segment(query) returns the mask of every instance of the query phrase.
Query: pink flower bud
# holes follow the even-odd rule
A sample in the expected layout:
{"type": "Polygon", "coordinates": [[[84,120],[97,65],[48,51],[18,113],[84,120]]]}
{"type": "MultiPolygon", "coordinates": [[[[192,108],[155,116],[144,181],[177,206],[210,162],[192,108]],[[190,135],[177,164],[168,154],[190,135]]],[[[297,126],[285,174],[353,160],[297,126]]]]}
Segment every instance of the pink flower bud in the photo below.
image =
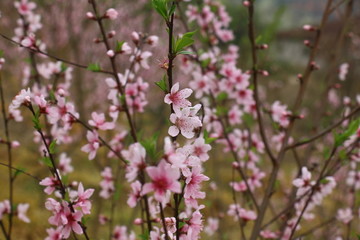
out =
{"type": "Polygon", "coordinates": [[[11,147],[14,148],[16,148],[20,146],[20,143],[17,141],[12,141],[11,143],[11,147]]]}
{"type": "Polygon", "coordinates": [[[297,78],[301,80],[303,77],[303,75],[302,74],[298,74],[297,77],[297,78]]]}
{"type": "Polygon", "coordinates": [[[316,29],[316,28],[310,25],[304,25],[303,28],[305,31],[315,31],[316,29]]]}
{"type": "Polygon", "coordinates": [[[33,46],[34,42],[34,39],[33,39],[29,37],[25,37],[21,42],[21,45],[25,47],[29,47],[33,46]]]}
{"type": "Polygon", "coordinates": [[[108,38],[111,38],[115,36],[116,35],[116,31],[113,30],[111,31],[107,34],[108,38]]]}
{"type": "Polygon", "coordinates": [[[310,47],[311,45],[309,40],[304,40],[304,42],[303,42],[305,46],[306,46],[310,47]]]}
{"type": "Polygon", "coordinates": [[[0,58],[0,64],[4,64],[5,63],[5,59],[4,58],[0,58]]]}
{"type": "Polygon", "coordinates": [[[107,55],[111,58],[115,56],[115,54],[113,50],[109,50],[108,52],[107,50],[107,55]]]}
{"type": "Polygon", "coordinates": [[[95,19],[95,17],[93,13],[91,12],[87,12],[86,15],[87,18],[93,20],[95,19]]]}
{"type": "Polygon", "coordinates": [[[139,44],[138,43],[140,39],[140,37],[138,33],[136,32],[132,32],[131,35],[132,40],[135,44],[139,44]]]}
{"type": "Polygon", "coordinates": [[[152,35],[153,36],[149,36],[147,39],[147,43],[152,46],[156,46],[158,42],[158,38],[159,40],[158,36],[152,35]]]}
{"type": "Polygon", "coordinates": [[[137,217],[134,221],[134,224],[137,225],[141,225],[143,223],[142,219],[138,218],[137,217]]]}
{"type": "Polygon", "coordinates": [[[64,96],[65,94],[65,93],[64,89],[60,88],[60,90],[59,88],[57,92],[60,96],[64,96]]]}
{"type": "Polygon", "coordinates": [[[249,2],[251,1],[244,1],[243,4],[245,7],[249,7],[251,3],[249,2]]]}
{"type": "Polygon", "coordinates": [[[115,9],[111,8],[107,10],[104,16],[112,20],[114,20],[118,17],[118,13],[115,9]]]}
{"type": "Polygon", "coordinates": [[[232,165],[233,168],[239,168],[239,166],[240,166],[238,162],[233,162],[232,165]]]}
{"type": "Polygon", "coordinates": [[[265,70],[260,70],[259,72],[264,76],[269,76],[269,72],[265,70]]]}

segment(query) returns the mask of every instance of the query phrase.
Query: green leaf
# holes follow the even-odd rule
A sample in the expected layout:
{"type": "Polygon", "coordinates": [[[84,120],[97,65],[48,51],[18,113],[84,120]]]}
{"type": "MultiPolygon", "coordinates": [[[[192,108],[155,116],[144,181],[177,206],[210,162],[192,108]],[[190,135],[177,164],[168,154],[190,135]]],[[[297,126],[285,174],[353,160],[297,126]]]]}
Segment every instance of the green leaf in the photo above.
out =
{"type": "Polygon", "coordinates": [[[4,53],[4,51],[2,50],[0,50],[0,57],[3,57],[4,53]]]}
{"type": "Polygon", "coordinates": [[[44,156],[46,157],[43,157],[39,160],[49,167],[53,168],[51,167],[53,167],[50,157],[44,156]]]}
{"type": "Polygon", "coordinates": [[[220,117],[221,116],[223,116],[227,114],[228,110],[225,106],[217,106],[216,109],[216,115],[220,117]]]}
{"type": "Polygon", "coordinates": [[[116,52],[120,52],[122,49],[122,47],[125,42],[126,41],[116,41],[116,45],[115,50],[116,52]]]}
{"type": "Polygon", "coordinates": [[[177,53],[177,55],[181,54],[186,55],[196,55],[196,53],[191,51],[181,51],[177,53]]]}
{"type": "Polygon", "coordinates": [[[210,144],[216,140],[217,140],[217,138],[211,137],[209,137],[209,134],[207,130],[205,128],[204,133],[204,139],[206,144],[210,144]]]}
{"type": "Polygon", "coordinates": [[[259,44],[262,39],[262,35],[258,35],[256,39],[255,38],[255,43],[258,44],[259,44]]]}
{"type": "Polygon", "coordinates": [[[17,167],[17,168],[14,174],[14,178],[21,174],[22,173],[26,171],[26,168],[21,167],[17,167]]]}
{"type": "Polygon", "coordinates": [[[181,229],[184,225],[185,227],[186,223],[182,221],[183,222],[179,222],[179,229],[181,229]]]}
{"type": "Polygon", "coordinates": [[[168,92],[168,90],[166,80],[166,75],[164,75],[162,79],[159,81],[154,83],[158,86],[158,87],[166,93],[168,92]]]}
{"type": "Polygon", "coordinates": [[[356,119],[358,120],[355,120],[350,123],[348,128],[344,133],[340,134],[335,134],[335,145],[338,147],[344,143],[351,135],[356,134],[354,133],[358,130],[360,123],[360,119],[356,119]]]}
{"type": "Polygon", "coordinates": [[[211,60],[209,57],[208,59],[206,59],[201,62],[201,66],[204,68],[205,68],[210,64],[211,60]]]}
{"type": "Polygon", "coordinates": [[[155,10],[167,21],[168,21],[169,17],[167,9],[167,0],[152,0],[152,5],[155,10]]]}
{"type": "Polygon", "coordinates": [[[68,67],[62,62],[61,63],[61,67],[60,65],[61,69],[61,72],[65,72],[66,71],[68,67]]]}
{"type": "Polygon", "coordinates": [[[88,221],[89,221],[91,217],[87,216],[86,217],[82,217],[81,221],[83,225],[86,225],[88,221]]]}
{"type": "Polygon", "coordinates": [[[222,93],[218,94],[217,98],[216,96],[217,101],[221,102],[227,99],[228,98],[228,94],[225,92],[220,92],[222,93]]]}
{"type": "Polygon", "coordinates": [[[52,141],[49,146],[49,148],[50,154],[54,154],[55,153],[56,143],[56,139],[52,140],[52,141]]]}
{"type": "Polygon", "coordinates": [[[159,136],[159,132],[156,132],[151,138],[140,141],[141,145],[145,148],[147,154],[150,158],[155,159],[157,156],[157,141],[159,136]]]}
{"type": "Polygon", "coordinates": [[[56,101],[56,99],[55,94],[53,90],[50,90],[49,93],[49,99],[50,101],[55,103],[56,101]]]}
{"type": "Polygon", "coordinates": [[[149,240],[149,234],[150,233],[146,232],[143,234],[138,235],[141,240],[149,240]]]}
{"type": "Polygon", "coordinates": [[[251,127],[254,123],[254,120],[252,115],[247,113],[245,113],[242,117],[242,119],[245,123],[247,127],[251,127]]]}
{"type": "Polygon", "coordinates": [[[169,10],[168,14],[169,18],[173,13],[174,15],[175,9],[176,11],[176,6],[174,2],[173,1],[169,10]]]}
{"type": "Polygon", "coordinates": [[[97,63],[90,63],[87,68],[87,70],[89,70],[93,72],[97,72],[101,71],[101,68],[99,64],[97,63]]]}
{"type": "Polygon", "coordinates": [[[39,109],[37,109],[37,110],[32,118],[32,121],[34,125],[34,128],[39,131],[39,129],[40,131],[42,127],[40,123],[40,118],[39,120],[40,114],[41,114],[39,109]]]}
{"type": "Polygon", "coordinates": [[[195,33],[195,31],[193,32],[189,32],[185,33],[182,37],[178,38],[175,43],[174,54],[179,54],[179,52],[184,51],[185,48],[188,47],[194,43],[194,40],[192,38],[195,33]]]}

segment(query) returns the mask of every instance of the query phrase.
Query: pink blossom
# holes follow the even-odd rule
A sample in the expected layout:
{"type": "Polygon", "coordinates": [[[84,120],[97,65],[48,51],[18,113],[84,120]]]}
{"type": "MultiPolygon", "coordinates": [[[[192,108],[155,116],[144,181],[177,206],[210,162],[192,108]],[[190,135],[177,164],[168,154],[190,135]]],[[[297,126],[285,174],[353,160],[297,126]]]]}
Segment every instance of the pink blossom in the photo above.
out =
{"type": "Polygon", "coordinates": [[[309,188],[315,184],[315,181],[311,181],[311,174],[306,167],[302,167],[301,171],[302,173],[301,178],[298,178],[293,181],[293,185],[299,188],[297,194],[298,196],[304,194],[309,188]]]}
{"type": "Polygon", "coordinates": [[[182,135],[186,138],[190,139],[194,137],[196,129],[202,126],[202,124],[199,118],[195,115],[200,108],[201,107],[199,104],[195,106],[188,108],[184,108],[180,111],[174,113],[170,115],[170,120],[174,125],[170,127],[168,131],[169,135],[174,137],[176,136],[181,132],[182,135]]]}
{"type": "Polygon", "coordinates": [[[29,207],[29,204],[27,203],[23,204],[18,204],[17,209],[17,217],[21,220],[27,223],[31,222],[30,221],[30,220],[26,215],[26,213],[29,207]]]}
{"type": "Polygon", "coordinates": [[[170,93],[166,94],[165,99],[164,97],[164,102],[168,104],[172,104],[172,106],[175,112],[179,112],[181,108],[185,108],[191,106],[191,102],[186,99],[187,98],[192,94],[192,90],[188,88],[183,89],[179,91],[179,83],[177,83],[172,86],[171,91],[170,93]]]}
{"type": "Polygon", "coordinates": [[[87,131],[87,136],[88,144],[85,145],[80,149],[84,152],[89,153],[89,157],[88,155],[89,160],[93,160],[95,158],[97,151],[100,146],[99,138],[98,137],[98,133],[95,131],[87,131]]]}
{"type": "Polygon", "coordinates": [[[89,125],[90,125],[97,129],[104,130],[110,130],[115,128],[115,124],[112,122],[106,122],[104,113],[99,114],[95,112],[92,112],[91,117],[92,115],[92,119],[88,121],[89,125]]]}
{"type": "Polygon", "coordinates": [[[347,185],[352,186],[353,186],[355,190],[359,190],[360,188],[360,171],[356,171],[352,170],[350,171],[349,171],[346,181],[347,185]]]}
{"type": "Polygon", "coordinates": [[[61,240],[63,239],[61,235],[61,227],[59,227],[55,229],[53,228],[46,229],[46,230],[48,234],[48,236],[44,239],[47,240],[61,240]]]}
{"type": "Polygon", "coordinates": [[[106,12],[104,16],[112,20],[114,20],[118,17],[119,13],[113,8],[109,8],[111,9],[106,10],[106,12]]]}
{"type": "Polygon", "coordinates": [[[134,181],[138,174],[139,170],[140,169],[145,167],[145,161],[146,151],[144,147],[139,143],[135,143],[130,145],[128,150],[124,150],[120,152],[123,156],[125,160],[129,161],[129,163],[126,167],[126,177],[129,182],[130,182],[134,181]]]}
{"type": "Polygon", "coordinates": [[[67,207],[64,207],[64,217],[63,222],[62,235],[64,238],[68,238],[70,235],[71,231],[73,231],[77,234],[81,234],[84,232],[83,231],[79,223],[80,222],[83,215],[80,211],[76,211],[73,213],[71,212],[69,207],[65,206],[67,207]]]}
{"type": "Polygon", "coordinates": [[[154,227],[152,231],[150,233],[150,240],[165,240],[165,234],[161,234],[159,229],[158,227],[154,227]]]}
{"type": "Polygon", "coordinates": [[[111,240],[135,240],[135,234],[132,232],[129,236],[127,233],[127,227],[123,226],[115,226],[112,236],[111,240]]]}
{"type": "Polygon", "coordinates": [[[94,189],[87,189],[85,192],[83,186],[81,182],[78,187],[78,190],[76,194],[77,195],[77,199],[75,201],[74,207],[80,207],[84,215],[85,214],[90,214],[91,205],[91,201],[89,199],[92,195],[94,191],[94,189]]]}
{"type": "Polygon", "coordinates": [[[152,35],[147,38],[147,43],[152,46],[156,46],[158,43],[159,37],[154,35],[152,35]]]}
{"type": "Polygon", "coordinates": [[[353,218],[352,210],[350,208],[346,208],[344,209],[339,209],[337,213],[337,219],[345,224],[348,224],[353,218]]]}
{"type": "Polygon", "coordinates": [[[134,208],[136,205],[138,201],[141,197],[141,193],[142,187],[141,183],[138,181],[136,181],[131,184],[132,191],[129,195],[129,197],[127,201],[127,204],[132,208],[134,208]]]}
{"type": "Polygon", "coordinates": [[[271,112],[273,120],[278,123],[283,127],[287,127],[289,125],[290,121],[289,122],[289,117],[291,114],[291,112],[286,109],[288,108],[284,105],[281,105],[279,101],[275,101],[272,106],[271,108],[271,112]]]}
{"type": "Polygon", "coordinates": [[[100,185],[102,189],[99,195],[103,198],[106,199],[110,198],[110,197],[113,193],[115,189],[112,172],[110,167],[105,167],[103,171],[101,172],[102,180],[100,183],[100,185]]]}
{"type": "Polygon", "coordinates": [[[152,53],[148,51],[143,52],[137,53],[137,55],[136,56],[132,56],[130,57],[130,61],[135,61],[135,66],[134,66],[136,73],[140,68],[140,66],[144,68],[145,69],[149,69],[150,67],[148,63],[148,58],[152,56],[152,53]]]}
{"type": "Polygon", "coordinates": [[[220,219],[216,218],[209,217],[207,220],[207,224],[204,230],[204,231],[207,235],[211,237],[212,236],[216,233],[219,227],[219,220],[220,219]]]}
{"type": "Polygon", "coordinates": [[[43,186],[47,186],[46,187],[44,190],[45,193],[49,195],[51,195],[56,188],[60,184],[58,180],[56,178],[52,177],[47,177],[41,181],[40,182],[39,184],[43,186]]]}
{"type": "Polygon", "coordinates": [[[168,190],[176,193],[181,193],[181,184],[177,181],[180,176],[180,173],[178,169],[171,168],[170,164],[167,163],[162,159],[157,167],[146,167],[146,171],[152,181],[151,183],[146,183],[143,187],[142,194],[146,194],[153,191],[155,192],[155,199],[160,202],[164,202],[166,193],[168,190]]]}
{"type": "Polygon", "coordinates": [[[201,98],[204,94],[208,94],[210,90],[211,85],[211,81],[210,77],[206,75],[202,75],[201,73],[195,72],[193,74],[193,82],[192,80],[189,84],[189,86],[196,91],[195,96],[197,99],[201,98]]]}
{"type": "Polygon", "coordinates": [[[0,220],[2,220],[4,214],[9,214],[11,211],[10,201],[9,200],[5,200],[1,202],[0,203],[0,220]]]}
{"type": "Polygon", "coordinates": [[[240,124],[242,122],[241,118],[243,114],[243,113],[238,106],[239,105],[234,105],[229,111],[228,113],[229,123],[232,125],[240,124]]]}
{"type": "Polygon", "coordinates": [[[183,173],[186,178],[185,182],[186,184],[184,191],[184,198],[189,198],[191,197],[195,199],[198,198],[202,199],[205,198],[205,192],[201,192],[200,189],[201,188],[200,184],[204,181],[208,181],[210,177],[208,177],[203,174],[202,175],[202,170],[200,166],[196,166],[192,168],[191,173],[190,171],[186,171],[183,173]]]}
{"type": "Polygon", "coordinates": [[[191,146],[191,154],[197,157],[203,162],[207,161],[209,159],[209,155],[208,152],[212,149],[211,145],[205,143],[205,139],[201,137],[198,137],[191,146]]]}
{"type": "Polygon", "coordinates": [[[68,156],[64,153],[61,153],[59,157],[59,162],[58,166],[57,166],[60,172],[64,175],[65,175],[72,172],[73,171],[73,167],[71,165],[71,158],[67,157],[68,156]]]}
{"type": "Polygon", "coordinates": [[[10,110],[14,110],[18,108],[22,105],[27,105],[31,103],[32,98],[32,94],[29,88],[27,90],[23,89],[18,93],[12,101],[9,107],[10,110]]]}
{"type": "Polygon", "coordinates": [[[349,65],[348,63],[344,63],[340,65],[339,72],[339,76],[338,76],[341,81],[345,81],[346,77],[347,73],[348,74],[349,65]]]}
{"type": "Polygon", "coordinates": [[[260,232],[260,234],[263,238],[268,239],[277,239],[279,238],[279,234],[271,231],[269,230],[264,230],[260,232]]]}
{"type": "Polygon", "coordinates": [[[28,2],[28,0],[22,0],[18,2],[15,2],[14,4],[15,6],[19,13],[19,14],[24,15],[29,15],[32,11],[32,10],[36,8],[36,4],[32,2],[28,2]]]}

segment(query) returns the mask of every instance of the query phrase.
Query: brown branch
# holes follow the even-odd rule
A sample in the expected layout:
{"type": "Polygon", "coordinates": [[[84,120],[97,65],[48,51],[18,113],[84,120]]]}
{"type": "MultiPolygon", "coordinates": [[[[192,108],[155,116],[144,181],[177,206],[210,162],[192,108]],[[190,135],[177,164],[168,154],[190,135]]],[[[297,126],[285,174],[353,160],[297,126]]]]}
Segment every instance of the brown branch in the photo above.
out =
{"type": "MultiPolygon", "coordinates": [[[[103,18],[99,17],[97,10],[97,5],[95,0],[89,0],[95,14],[97,25],[98,23],[103,40],[103,42],[105,46],[107,51],[111,50],[111,48],[102,22],[103,18]]],[[[123,103],[124,110],[127,118],[130,129],[131,135],[135,143],[136,142],[137,142],[136,130],[127,104],[126,98],[124,98],[123,103]]],[[[121,82],[119,77],[118,74],[117,66],[114,57],[109,57],[112,69],[112,74],[114,77],[116,81],[118,90],[121,95],[124,95],[124,91],[121,85],[121,82]]]]}
{"type": "MultiPolygon", "coordinates": [[[[19,42],[13,40],[9,37],[1,33],[0,32],[0,36],[6,40],[14,44],[24,48],[31,52],[41,54],[46,56],[52,59],[71,65],[75,67],[84,69],[88,69],[88,66],[67,60],[51,54],[45,52],[39,49],[35,49],[30,47],[26,47],[24,46],[19,42]]],[[[98,72],[102,73],[111,74],[111,75],[114,73],[106,70],[99,70],[98,72]]]]}
{"type": "MultiPolygon", "coordinates": [[[[281,162],[283,161],[285,155],[287,144],[294,126],[295,120],[296,119],[292,119],[287,129],[286,130],[281,149],[277,157],[277,165],[274,165],[269,181],[266,192],[260,207],[261,210],[255,222],[251,236],[250,240],[255,240],[257,237],[261,229],[261,225],[265,215],[272,194],[274,189],[281,162]]],[[[321,37],[321,33],[325,25],[330,14],[329,10],[332,2],[332,0],[328,0],[321,22],[320,28],[316,31],[316,35],[314,45],[310,54],[309,60],[302,78],[301,83],[294,105],[292,109],[292,113],[295,114],[299,111],[304,97],[305,91],[311,75],[314,70],[312,64],[314,61],[318,50],[321,37]]],[[[249,8],[249,13],[253,12],[253,7],[254,1],[251,1],[249,8]]],[[[251,22],[248,24],[253,24],[252,18],[249,17],[251,22]]]]}
{"type": "Polygon", "coordinates": [[[293,149],[291,148],[296,148],[303,145],[310,143],[320,138],[329,133],[334,129],[339,126],[346,120],[350,118],[358,112],[360,111],[360,107],[358,107],[354,109],[354,110],[337,122],[324,130],[323,131],[308,139],[291,145],[286,148],[286,150],[293,149]]]}
{"type": "MultiPolygon", "coordinates": [[[[13,206],[13,185],[14,179],[12,173],[12,163],[13,165],[12,156],[12,149],[10,136],[9,129],[9,119],[6,112],[5,102],[5,98],[3,88],[2,82],[3,82],[1,75],[0,76],[0,87],[1,103],[2,113],[4,125],[4,129],[6,141],[7,149],[7,154],[9,166],[8,170],[9,184],[9,198],[10,206],[13,206]]],[[[11,237],[13,222],[13,213],[14,212],[10,211],[9,218],[8,235],[10,239],[11,237]]]]}

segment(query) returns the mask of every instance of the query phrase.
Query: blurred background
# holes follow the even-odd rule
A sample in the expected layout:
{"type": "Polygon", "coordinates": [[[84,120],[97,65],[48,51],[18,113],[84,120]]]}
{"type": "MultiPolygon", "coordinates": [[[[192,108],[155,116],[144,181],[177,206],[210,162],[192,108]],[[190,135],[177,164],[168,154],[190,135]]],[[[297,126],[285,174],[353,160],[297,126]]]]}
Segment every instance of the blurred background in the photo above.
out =
{"type": "MultiPolygon", "coordinates": [[[[265,104],[278,100],[291,105],[299,84],[296,76],[305,69],[310,50],[302,44],[305,39],[313,40],[314,34],[302,30],[303,24],[319,25],[326,0],[256,0],[256,24],[257,34],[262,36],[262,42],[269,44],[269,49],[260,53],[260,63],[262,68],[269,71],[270,76],[261,80],[261,96],[265,104]]],[[[325,28],[317,61],[321,69],[313,75],[307,94],[304,111],[309,116],[322,110],[321,125],[326,125],[333,116],[342,116],[341,100],[347,95],[353,99],[360,91],[360,1],[355,1],[348,32],[340,49],[334,48],[337,38],[342,30],[344,18],[344,8],[333,14],[325,28]],[[336,93],[340,102],[338,107],[322,108],[323,95],[338,81],[338,71],[340,64],[345,62],[349,64],[349,73],[345,82],[341,82],[342,86],[336,93]],[[335,53],[337,58],[333,60],[335,53]]],[[[46,44],[48,53],[86,65],[97,61],[107,68],[106,53],[102,44],[93,44],[93,39],[99,36],[98,29],[94,22],[86,20],[85,16],[90,7],[86,0],[71,1],[57,0],[45,1],[35,0],[37,7],[35,12],[41,14],[43,28],[38,31],[38,36],[46,44]]],[[[164,23],[153,10],[149,0],[101,0],[99,3],[100,13],[113,6],[121,13],[117,21],[109,21],[106,28],[117,32],[116,39],[130,42],[130,35],[134,30],[159,36],[160,40],[150,61],[151,69],[143,75],[144,80],[150,83],[149,102],[144,114],[137,117],[139,126],[143,126],[145,135],[151,136],[156,130],[167,131],[161,127],[168,123],[168,109],[164,107],[161,90],[152,83],[160,79],[164,71],[157,66],[166,56],[167,40],[164,23]]],[[[79,150],[85,143],[85,131],[79,125],[73,129],[75,142],[69,146],[61,146],[60,150],[68,153],[76,170],[70,176],[71,180],[84,182],[86,188],[96,188],[93,199],[94,209],[88,221],[90,235],[100,239],[108,232],[107,228],[98,224],[97,215],[101,213],[109,215],[110,205],[101,201],[98,195],[100,176],[99,169],[108,164],[105,151],[100,151],[97,156],[98,162],[88,162],[86,154],[79,150]]],[[[46,195],[42,193],[43,189],[35,180],[20,174],[15,183],[15,202],[30,202],[28,214],[32,223],[24,224],[15,219],[15,239],[43,239],[46,235],[45,229],[50,226],[47,221],[50,214],[44,207],[46,195]]],[[[230,186],[231,157],[222,153],[222,148],[214,146],[211,159],[207,164],[206,174],[219,186],[217,191],[210,190],[209,183],[204,184],[209,197],[203,202],[207,207],[204,214],[208,217],[223,217],[232,201],[230,186]]],[[[107,87],[104,83],[105,76],[74,67],[73,75],[72,98],[81,119],[88,120],[92,111],[107,111],[107,87]]],[[[30,114],[24,113],[24,122],[20,124],[11,122],[11,138],[20,142],[22,146],[14,152],[14,166],[23,169],[41,179],[49,175],[48,169],[38,163],[40,156],[37,145],[31,140],[34,138],[30,114]]],[[[4,80],[6,100],[8,104],[22,87],[23,69],[28,64],[26,52],[0,37],[0,49],[4,50],[5,64],[1,75],[4,80]]],[[[240,0],[222,0],[232,19],[230,29],[234,30],[235,40],[231,43],[240,47],[239,66],[246,71],[251,65],[249,43],[247,33],[247,12],[240,0]]],[[[18,17],[13,0],[0,0],[0,32],[12,38],[18,17]]],[[[122,184],[116,215],[116,222],[139,232],[139,226],[132,226],[132,220],[140,215],[138,209],[133,210],[127,207],[126,202],[129,186],[122,184]]],[[[221,220],[219,234],[212,238],[203,239],[234,239],[240,234],[236,224],[229,216],[221,220]]],[[[0,165],[0,202],[8,197],[8,169],[0,165]]],[[[317,125],[310,121],[305,121],[295,128],[294,136],[312,135],[316,130],[317,125]]],[[[122,72],[130,66],[126,57],[118,62],[122,72]]],[[[0,162],[7,162],[5,145],[0,147],[0,162]]],[[[188,82],[189,78],[177,70],[176,79],[182,82],[188,82]]],[[[280,177],[290,180],[296,174],[291,170],[280,177]]],[[[177,34],[185,32],[179,22],[175,22],[177,34]]],[[[0,137],[3,138],[3,125],[0,126],[0,137]]],[[[289,162],[293,162],[292,156],[288,156],[289,162]]],[[[280,187],[287,187],[291,184],[288,180],[288,184],[280,187]]],[[[198,27],[190,25],[193,30],[198,27]]],[[[124,123],[123,130],[128,127],[124,123]]]]}

